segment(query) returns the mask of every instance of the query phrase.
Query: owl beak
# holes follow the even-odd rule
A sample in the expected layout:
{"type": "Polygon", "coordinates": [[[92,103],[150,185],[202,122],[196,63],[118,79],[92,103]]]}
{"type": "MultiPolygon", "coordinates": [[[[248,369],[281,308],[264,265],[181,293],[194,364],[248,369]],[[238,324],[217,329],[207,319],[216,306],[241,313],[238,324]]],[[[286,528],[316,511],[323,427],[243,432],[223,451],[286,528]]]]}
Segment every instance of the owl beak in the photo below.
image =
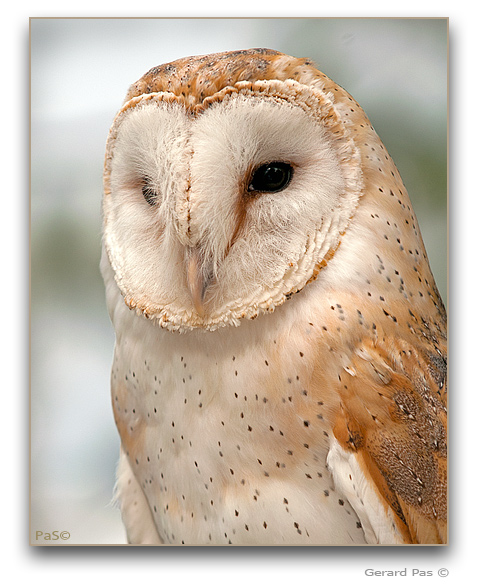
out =
{"type": "Polygon", "coordinates": [[[203,318],[205,313],[204,300],[206,289],[210,279],[204,275],[204,263],[199,248],[188,248],[186,264],[187,279],[187,283],[193,304],[199,316],[203,318]]]}

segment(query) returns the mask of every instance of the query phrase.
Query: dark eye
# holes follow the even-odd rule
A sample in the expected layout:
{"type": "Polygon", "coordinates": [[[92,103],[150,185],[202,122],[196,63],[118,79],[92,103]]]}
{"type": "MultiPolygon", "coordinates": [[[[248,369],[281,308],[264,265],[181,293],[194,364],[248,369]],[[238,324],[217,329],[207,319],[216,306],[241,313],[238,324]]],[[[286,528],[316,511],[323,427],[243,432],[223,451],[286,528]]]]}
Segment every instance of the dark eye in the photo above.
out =
{"type": "Polygon", "coordinates": [[[283,162],[270,162],[259,167],[255,170],[248,188],[249,191],[268,192],[277,192],[286,188],[290,183],[293,173],[293,169],[290,164],[283,162]]]}
{"type": "Polygon", "coordinates": [[[150,185],[148,179],[143,179],[142,193],[144,198],[146,201],[150,206],[154,206],[156,202],[157,195],[153,188],[150,185]]]}

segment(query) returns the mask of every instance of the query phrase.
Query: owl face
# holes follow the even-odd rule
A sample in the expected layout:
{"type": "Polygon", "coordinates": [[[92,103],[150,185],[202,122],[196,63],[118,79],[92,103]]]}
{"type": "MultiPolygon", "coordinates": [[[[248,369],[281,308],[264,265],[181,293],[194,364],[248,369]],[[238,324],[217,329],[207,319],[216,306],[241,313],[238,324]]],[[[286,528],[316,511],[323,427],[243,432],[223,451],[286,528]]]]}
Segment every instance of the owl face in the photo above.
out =
{"type": "Polygon", "coordinates": [[[105,246],[119,287],[128,306],[170,330],[212,329],[231,324],[238,325],[243,318],[251,319],[263,312],[270,312],[316,278],[334,252],[358,202],[363,187],[359,152],[349,128],[327,92],[316,85],[308,85],[289,79],[266,79],[226,83],[212,87],[203,99],[176,91],[153,91],[136,95],[127,101],[115,119],[108,141],[105,178],[105,246]]]}

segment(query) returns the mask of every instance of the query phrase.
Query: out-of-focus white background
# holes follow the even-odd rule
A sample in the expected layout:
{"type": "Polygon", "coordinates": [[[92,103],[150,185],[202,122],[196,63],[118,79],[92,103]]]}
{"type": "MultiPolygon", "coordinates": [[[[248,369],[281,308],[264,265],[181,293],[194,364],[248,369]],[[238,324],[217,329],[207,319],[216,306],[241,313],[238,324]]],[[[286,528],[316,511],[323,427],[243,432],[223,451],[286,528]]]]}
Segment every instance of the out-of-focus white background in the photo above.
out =
{"type": "Polygon", "coordinates": [[[447,21],[438,19],[48,19],[31,20],[31,471],[31,542],[35,541],[35,531],[68,530],[71,534],[68,544],[109,544],[126,543],[118,511],[110,503],[119,444],[110,406],[109,371],[115,339],[106,310],[100,273],[102,170],[105,142],[110,124],[130,84],[156,65],[189,55],[256,47],[272,48],[299,57],[311,57],[322,71],[350,92],[363,107],[399,169],[414,205],[439,289],[446,302],[447,288],[447,21]]]}

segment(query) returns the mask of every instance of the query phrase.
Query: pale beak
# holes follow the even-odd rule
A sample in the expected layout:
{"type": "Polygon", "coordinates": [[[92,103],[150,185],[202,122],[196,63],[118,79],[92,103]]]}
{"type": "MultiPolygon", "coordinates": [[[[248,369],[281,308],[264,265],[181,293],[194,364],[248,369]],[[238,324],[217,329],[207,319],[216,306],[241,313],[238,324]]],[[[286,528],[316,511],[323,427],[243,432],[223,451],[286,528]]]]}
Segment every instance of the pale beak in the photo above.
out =
{"type": "Polygon", "coordinates": [[[203,259],[198,248],[189,248],[187,256],[186,268],[187,276],[187,285],[195,308],[198,314],[201,318],[204,317],[205,312],[204,303],[204,298],[206,289],[209,282],[209,277],[204,275],[203,264],[203,259]]]}

